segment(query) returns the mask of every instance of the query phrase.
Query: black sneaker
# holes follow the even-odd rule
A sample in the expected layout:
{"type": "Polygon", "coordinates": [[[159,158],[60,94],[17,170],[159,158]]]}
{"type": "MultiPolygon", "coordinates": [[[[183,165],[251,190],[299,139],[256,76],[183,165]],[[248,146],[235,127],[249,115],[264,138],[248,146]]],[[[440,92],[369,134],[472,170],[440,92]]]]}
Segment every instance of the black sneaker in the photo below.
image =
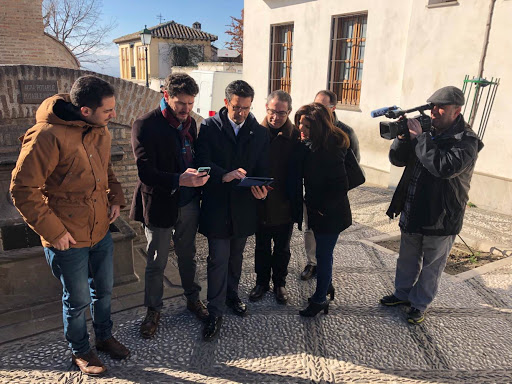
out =
{"type": "Polygon", "coordinates": [[[413,307],[411,307],[407,317],[407,321],[412,324],[416,325],[422,323],[424,320],[424,311],[420,311],[420,310],[413,307]]]}
{"type": "Polygon", "coordinates": [[[380,304],[387,306],[407,305],[410,305],[410,302],[406,300],[402,300],[398,298],[394,295],[388,295],[380,299],[380,304]]]}

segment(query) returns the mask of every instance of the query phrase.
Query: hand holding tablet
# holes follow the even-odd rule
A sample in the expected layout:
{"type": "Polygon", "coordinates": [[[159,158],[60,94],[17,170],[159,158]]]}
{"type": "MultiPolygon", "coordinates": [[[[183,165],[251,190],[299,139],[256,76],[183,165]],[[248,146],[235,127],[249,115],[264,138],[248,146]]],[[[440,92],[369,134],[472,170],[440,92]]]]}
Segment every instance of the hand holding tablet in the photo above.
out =
{"type": "Polygon", "coordinates": [[[238,187],[266,186],[270,185],[274,180],[273,178],[261,177],[246,177],[242,179],[238,185],[238,187]]]}

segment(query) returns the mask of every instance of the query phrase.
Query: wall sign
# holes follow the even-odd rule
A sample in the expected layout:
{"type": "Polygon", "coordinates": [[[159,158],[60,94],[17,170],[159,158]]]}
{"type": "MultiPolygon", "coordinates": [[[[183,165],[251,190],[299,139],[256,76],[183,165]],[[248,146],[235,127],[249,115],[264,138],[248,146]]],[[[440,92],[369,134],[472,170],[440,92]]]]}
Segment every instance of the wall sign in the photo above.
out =
{"type": "Polygon", "coordinates": [[[19,80],[20,87],[21,93],[21,104],[39,104],[47,98],[54,95],[58,93],[57,82],[56,80],[19,80]]]}

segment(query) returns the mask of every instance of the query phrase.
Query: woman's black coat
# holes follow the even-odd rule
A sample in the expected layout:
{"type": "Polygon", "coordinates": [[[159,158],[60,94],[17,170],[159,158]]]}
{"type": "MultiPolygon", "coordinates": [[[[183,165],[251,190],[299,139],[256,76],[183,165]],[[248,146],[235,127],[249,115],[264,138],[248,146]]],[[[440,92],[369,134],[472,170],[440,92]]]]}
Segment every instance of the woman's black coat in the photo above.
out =
{"type": "Polygon", "coordinates": [[[344,161],[346,153],[346,149],[333,146],[327,150],[323,149],[306,151],[303,168],[303,172],[305,191],[305,200],[308,216],[308,226],[316,233],[338,233],[349,227],[352,223],[352,216],[349,201],[347,196],[348,188],[348,183],[344,161]]]}
{"type": "Polygon", "coordinates": [[[264,177],[268,176],[269,139],[267,130],[258,123],[251,113],[236,136],[228,119],[226,108],[222,108],[216,115],[203,121],[195,147],[196,155],[196,167],[202,167],[207,166],[211,167],[210,178],[203,188],[203,197],[199,225],[199,232],[208,237],[217,238],[237,238],[249,236],[255,233],[258,222],[257,209],[260,202],[252,195],[250,188],[238,187],[239,179],[228,183],[222,183],[222,175],[242,167],[247,172],[247,176],[264,177]]]}

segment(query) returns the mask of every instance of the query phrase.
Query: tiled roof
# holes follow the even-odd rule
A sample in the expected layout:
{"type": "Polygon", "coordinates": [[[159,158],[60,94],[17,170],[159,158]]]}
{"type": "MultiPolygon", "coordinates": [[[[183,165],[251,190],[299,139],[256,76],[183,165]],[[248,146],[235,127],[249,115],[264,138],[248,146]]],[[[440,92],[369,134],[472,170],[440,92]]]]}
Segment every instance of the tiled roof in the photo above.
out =
{"type": "MultiPolygon", "coordinates": [[[[199,29],[197,29],[180,24],[173,21],[167,22],[148,28],[152,33],[152,37],[192,40],[207,40],[212,42],[218,40],[217,36],[203,31],[199,29]]],[[[114,39],[114,43],[120,43],[128,41],[140,39],[140,31],[114,39]]]]}

